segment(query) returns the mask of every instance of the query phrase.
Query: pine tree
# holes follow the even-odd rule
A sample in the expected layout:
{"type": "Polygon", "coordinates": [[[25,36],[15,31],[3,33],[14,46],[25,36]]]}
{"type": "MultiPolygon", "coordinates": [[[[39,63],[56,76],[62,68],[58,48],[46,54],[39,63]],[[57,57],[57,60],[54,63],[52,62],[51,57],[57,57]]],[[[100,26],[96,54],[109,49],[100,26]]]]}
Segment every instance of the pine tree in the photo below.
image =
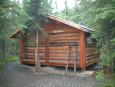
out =
{"type": "Polygon", "coordinates": [[[12,0],[0,0],[0,37],[4,39],[5,43],[5,52],[6,50],[5,54],[7,58],[7,55],[10,55],[10,52],[14,51],[12,49],[15,47],[11,45],[13,43],[11,39],[9,37],[13,32],[14,34],[14,32],[17,28],[19,29],[21,29],[26,26],[24,24],[27,18],[27,15],[24,10],[20,5],[18,5],[20,4],[12,0]]]}
{"type": "Polygon", "coordinates": [[[48,13],[52,11],[50,11],[51,6],[49,4],[48,0],[30,0],[30,3],[28,0],[24,2],[26,4],[25,7],[24,7],[27,13],[30,17],[31,19],[27,21],[26,25],[28,26],[29,31],[32,31],[29,33],[32,33],[33,41],[34,42],[36,47],[35,52],[35,60],[36,70],[38,73],[40,69],[41,70],[40,66],[39,53],[38,49],[39,45],[39,33],[40,35],[42,31],[42,34],[44,32],[42,26],[43,28],[42,24],[43,25],[42,23],[47,20],[46,19],[46,18],[44,13],[48,13]]]}

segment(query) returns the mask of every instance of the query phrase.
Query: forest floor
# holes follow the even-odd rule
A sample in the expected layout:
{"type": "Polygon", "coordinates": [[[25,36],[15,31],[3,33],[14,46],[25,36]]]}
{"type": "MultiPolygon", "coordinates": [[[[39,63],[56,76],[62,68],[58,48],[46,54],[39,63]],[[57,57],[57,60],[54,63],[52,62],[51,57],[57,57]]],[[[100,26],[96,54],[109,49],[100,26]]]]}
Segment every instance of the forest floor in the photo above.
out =
{"type": "Polygon", "coordinates": [[[2,71],[0,73],[0,87],[99,87],[99,83],[96,79],[91,77],[89,72],[83,73],[85,72],[81,73],[78,69],[76,73],[73,73],[73,69],[70,69],[68,73],[69,74],[64,75],[63,73],[65,70],[65,68],[48,67],[42,67],[43,70],[41,72],[37,73],[36,74],[34,66],[32,66],[22,65],[17,62],[12,62],[8,64],[2,69],[2,71]]]}

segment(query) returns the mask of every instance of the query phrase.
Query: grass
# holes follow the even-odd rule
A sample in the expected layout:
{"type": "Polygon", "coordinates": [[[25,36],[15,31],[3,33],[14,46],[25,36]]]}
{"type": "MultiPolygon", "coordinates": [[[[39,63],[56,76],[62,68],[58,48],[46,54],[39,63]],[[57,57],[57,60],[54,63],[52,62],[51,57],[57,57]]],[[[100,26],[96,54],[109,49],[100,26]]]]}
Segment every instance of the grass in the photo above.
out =
{"type": "Polygon", "coordinates": [[[8,64],[8,63],[16,60],[16,56],[8,55],[10,56],[8,56],[2,60],[0,60],[0,69],[2,69],[4,65],[8,64]]]}

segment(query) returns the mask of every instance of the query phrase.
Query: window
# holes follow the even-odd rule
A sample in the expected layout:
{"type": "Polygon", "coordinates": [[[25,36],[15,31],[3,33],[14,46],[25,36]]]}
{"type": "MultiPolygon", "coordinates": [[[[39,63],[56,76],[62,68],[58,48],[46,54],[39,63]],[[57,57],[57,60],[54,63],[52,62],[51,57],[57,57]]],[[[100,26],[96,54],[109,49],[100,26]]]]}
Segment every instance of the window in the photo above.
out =
{"type": "Polygon", "coordinates": [[[93,40],[92,36],[88,36],[90,37],[87,37],[87,44],[93,44],[93,40]]]}
{"type": "Polygon", "coordinates": [[[96,41],[95,40],[90,33],[86,33],[86,38],[87,36],[86,40],[87,46],[91,46],[96,44],[96,41]]]}

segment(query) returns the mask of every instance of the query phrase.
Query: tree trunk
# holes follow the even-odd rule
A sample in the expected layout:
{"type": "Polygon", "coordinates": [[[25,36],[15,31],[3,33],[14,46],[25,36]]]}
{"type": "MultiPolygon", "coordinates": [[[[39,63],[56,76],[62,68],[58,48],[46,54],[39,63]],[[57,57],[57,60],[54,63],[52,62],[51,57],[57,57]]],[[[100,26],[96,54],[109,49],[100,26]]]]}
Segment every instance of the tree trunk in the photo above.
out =
{"type": "Polygon", "coordinates": [[[66,17],[68,13],[68,9],[67,2],[68,4],[67,0],[65,0],[65,13],[66,17]]]}
{"type": "Polygon", "coordinates": [[[55,1],[55,5],[56,11],[55,13],[57,14],[58,12],[58,8],[57,1],[55,1]]]}
{"type": "Polygon", "coordinates": [[[38,48],[39,44],[39,36],[38,31],[37,29],[36,38],[36,42],[35,55],[35,60],[36,72],[39,72],[41,68],[40,64],[39,53],[39,46],[38,48]]]}

